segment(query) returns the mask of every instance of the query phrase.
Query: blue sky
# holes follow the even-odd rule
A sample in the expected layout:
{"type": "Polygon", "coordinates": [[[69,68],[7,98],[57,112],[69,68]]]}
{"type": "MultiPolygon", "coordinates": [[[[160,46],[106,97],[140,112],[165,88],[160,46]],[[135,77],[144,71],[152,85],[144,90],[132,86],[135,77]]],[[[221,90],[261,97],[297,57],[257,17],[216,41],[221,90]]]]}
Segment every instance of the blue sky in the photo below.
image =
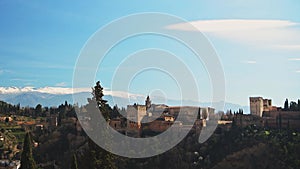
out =
{"type": "MultiPolygon", "coordinates": [[[[214,46],[220,58],[224,70],[226,81],[226,101],[244,105],[248,105],[248,97],[260,95],[274,100],[274,104],[281,105],[286,97],[294,100],[300,97],[300,12],[300,2],[284,0],[280,1],[240,1],[236,0],[226,1],[183,1],[171,0],[159,1],[155,0],[151,1],[91,1],[87,2],[79,1],[44,1],[32,0],[26,1],[20,0],[16,1],[2,0],[0,4],[0,16],[1,20],[0,33],[0,86],[15,86],[20,87],[31,86],[38,87],[53,86],[72,87],[73,69],[81,49],[92,34],[100,28],[114,20],[127,15],[143,12],[160,12],[175,15],[191,22],[205,34],[214,46]]],[[[121,59],[110,59],[115,55],[122,57],[145,47],[153,47],[168,48],[163,38],[157,39],[153,35],[129,39],[126,43],[121,44],[108,54],[107,59],[100,68],[96,78],[103,82],[104,87],[110,87],[114,68],[118,65],[121,59]],[[150,42],[145,44],[139,42],[150,42]]],[[[173,88],[168,86],[168,81],[158,84],[153,82],[145,86],[145,76],[151,77],[151,82],[155,81],[154,75],[149,72],[142,76],[137,76],[128,90],[133,93],[148,94],[154,89],[161,88],[171,93],[173,88]]],[[[208,81],[202,88],[205,97],[210,97],[211,89],[208,81]]],[[[181,25],[173,25],[172,29],[185,31],[181,25]]],[[[177,53],[185,53],[184,49],[177,49],[177,53]]],[[[203,75],[204,81],[207,81],[207,75],[203,75]]]]}

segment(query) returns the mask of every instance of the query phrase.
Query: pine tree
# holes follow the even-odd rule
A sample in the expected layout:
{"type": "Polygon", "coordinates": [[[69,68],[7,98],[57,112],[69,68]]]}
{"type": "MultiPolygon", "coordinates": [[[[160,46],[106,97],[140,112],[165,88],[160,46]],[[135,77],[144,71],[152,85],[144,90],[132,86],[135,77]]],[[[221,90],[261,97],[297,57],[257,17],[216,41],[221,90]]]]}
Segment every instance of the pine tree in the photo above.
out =
{"type": "MultiPolygon", "coordinates": [[[[112,169],[116,168],[114,161],[116,157],[111,153],[103,149],[96,144],[93,140],[89,138],[88,141],[89,150],[91,158],[90,168],[112,169]]],[[[98,81],[93,89],[93,98],[89,100],[89,106],[94,107],[95,103],[106,120],[108,120],[111,112],[112,110],[108,104],[105,104],[108,102],[102,98],[104,96],[103,91],[103,87],[101,86],[99,81],[98,81]]],[[[102,135],[105,137],[110,137],[109,134],[110,133],[106,133],[102,135]]],[[[95,115],[91,114],[91,118],[93,118],[98,117],[95,115]]],[[[90,112],[93,113],[97,113],[95,112],[90,112]]],[[[101,131],[104,132],[106,131],[101,131]]]]}
{"type": "Polygon", "coordinates": [[[103,88],[100,84],[100,81],[98,81],[94,87],[95,88],[92,88],[93,90],[92,94],[93,96],[92,100],[95,100],[97,103],[99,109],[102,114],[106,120],[108,120],[110,115],[111,109],[109,105],[108,105],[106,100],[103,99],[104,94],[103,93],[103,88]]]}
{"type": "Polygon", "coordinates": [[[30,135],[31,134],[27,132],[24,140],[23,146],[23,150],[21,156],[21,169],[37,169],[36,164],[32,155],[32,141],[30,135]]]}
{"type": "Polygon", "coordinates": [[[99,81],[97,82],[96,83],[96,84],[93,89],[93,93],[92,93],[97,102],[99,106],[100,107],[107,103],[107,101],[102,98],[104,96],[103,92],[103,88],[100,84],[100,81],[99,81]]]}

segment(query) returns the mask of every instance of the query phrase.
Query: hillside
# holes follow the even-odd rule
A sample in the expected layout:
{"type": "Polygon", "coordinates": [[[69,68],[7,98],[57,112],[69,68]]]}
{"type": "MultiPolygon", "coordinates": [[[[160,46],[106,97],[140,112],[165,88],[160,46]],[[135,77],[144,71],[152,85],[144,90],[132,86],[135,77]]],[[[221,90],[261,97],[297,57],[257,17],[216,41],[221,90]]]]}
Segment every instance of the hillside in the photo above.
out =
{"type": "Polygon", "coordinates": [[[213,169],[265,169],[276,169],[287,168],[288,164],[286,164],[280,159],[276,156],[277,150],[271,149],[273,148],[268,145],[263,143],[259,143],[258,145],[253,146],[249,148],[246,148],[234,153],[227,156],[219,163],[212,168],[213,169]]]}

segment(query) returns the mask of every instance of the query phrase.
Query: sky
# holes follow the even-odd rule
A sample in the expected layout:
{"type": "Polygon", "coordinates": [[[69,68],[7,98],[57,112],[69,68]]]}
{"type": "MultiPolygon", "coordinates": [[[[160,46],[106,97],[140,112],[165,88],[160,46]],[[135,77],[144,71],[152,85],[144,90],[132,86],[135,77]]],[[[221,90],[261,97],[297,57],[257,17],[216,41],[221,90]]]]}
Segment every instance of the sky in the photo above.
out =
{"type": "MultiPolygon", "coordinates": [[[[38,88],[49,86],[70,88],[72,85],[74,68],[81,51],[89,38],[97,31],[113,21],[122,17],[138,13],[149,12],[165,13],[179,17],[189,22],[205,35],[216,51],[221,62],[225,77],[226,101],[248,106],[249,96],[261,96],[272,99],[275,105],[281,106],[286,98],[293,100],[300,98],[300,2],[290,0],[274,1],[268,0],[262,1],[256,0],[246,1],[230,0],[225,2],[220,0],[204,1],[194,0],[188,1],[170,0],[160,1],[156,0],[148,1],[133,0],[129,1],[71,1],[63,0],[59,1],[47,0],[43,1],[33,0],[1,0],[0,5],[0,79],[0,87],[26,87],[30,86],[38,88]]],[[[100,65],[94,80],[100,80],[104,88],[111,89],[115,79],[113,79],[115,71],[125,58],[143,49],[156,48],[163,49],[178,55],[197,76],[196,82],[203,85],[198,86],[202,101],[210,100],[213,92],[209,75],[203,64],[194,62],[190,59],[193,54],[175,41],[161,36],[149,35],[144,35],[126,39],[110,51],[100,65]]],[[[145,95],[154,93],[162,96],[175,98],[182,96],[177,92],[173,92],[179,90],[175,79],[165,72],[157,70],[146,70],[136,74],[129,85],[122,86],[119,82],[112,90],[118,90],[145,95]]],[[[166,25],[166,29],[193,33],[193,30],[186,29],[186,23],[175,23],[177,24],[166,25]]],[[[131,62],[125,63],[128,68],[135,64],[131,62]]],[[[107,38],[114,35],[113,31],[107,38]]]]}

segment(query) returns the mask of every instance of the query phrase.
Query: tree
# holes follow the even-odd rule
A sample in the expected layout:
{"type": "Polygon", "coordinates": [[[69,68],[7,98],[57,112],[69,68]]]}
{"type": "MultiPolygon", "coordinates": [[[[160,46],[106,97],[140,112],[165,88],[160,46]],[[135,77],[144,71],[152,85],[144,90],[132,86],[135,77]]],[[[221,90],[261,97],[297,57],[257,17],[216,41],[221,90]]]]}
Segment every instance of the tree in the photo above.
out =
{"type": "Polygon", "coordinates": [[[35,117],[37,117],[41,116],[42,112],[42,106],[43,105],[39,104],[35,107],[35,117]]]}
{"type": "Polygon", "coordinates": [[[102,106],[108,102],[102,98],[104,96],[103,92],[103,88],[100,84],[100,81],[97,81],[96,84],[93,89],[93,93],[92,93],[94,98],[95,98],[100,108],[100,106],[102,106]]]}
{"type": "Polygon", "coordinates": [[[57,125],[60,126],[61,126],[62,120],[64,117],[64,113],[60,112],[58,114],[57,121],[57,125]]]}
{"type": "Polygon", "coordinates": [[[76,154],[74,153],[72,157],[71,169],[78,169],[78,166],[76,154]]]}
{"type": "Polygon", "coordinates": [[[297,103],[298,107],[298,111],[300,111],[300,99],[298,99],[298,105],[297,103]]]}
{"type": "Polygon", "coordinates": [[[100,81],[98,81],[94,87],[93,89],[92,87],[93,92],[92,93],[93,97],[92,100],[95,100],[97,103],[97,105],[100,111],[106,120],[108,120],[110,116],[111,112],[111,108],[107,103],[107,101],[103,99],[104,94],[103,93],[103,88],[100,84],[100,81]]]}
{"type": "Polygon", "coordinates": [[[287,100],[286,98],[284,105],[284,110],[286,110],[286,112],[289,108],[288,98],[287,100]]]}
{"type": "MultiPolygon", "coordinates": [[[[114,161],[116,157],[111,153],[105,150],[100,147],[89,138],[88,139],[89,152],[91,157],[91,162],[89,168],[94,168],[111,169],[115,169],[116,167],[114,161]]],[[[104,96],[103,91],[103,87],[101,86],[99,81],[98,81],[93,89],[93,97],[92,99],[88,99],[89,103],[87,106],[87,111],[91,114],[91,118],[94,118],[98,117],[92,113],[97,113],[92,111],[94,106],[96,104],[102,114],[107,121],[111,112],[112,111],[110,107],[107,103],[107,101],[102,98],[104,96]],[[89,107],[91,107],[91,112],[89,112],[89,107]]],[[[110,137],[108,132],[105,135],[104,133],[104,137],[110,137]]]]}
{"type": "Polygon", "coordinates": [[[64,106],[67,107],[68,105],[67,101],[66,100],[64,106]]]}
{"type": "Polygon", "coordinates": [[[5,119],[5,123],[8,123],[9,121],[9,117],[6,117],[5,119]]]}
{"type": "Polygon", "coordinates": [[[36,164],[32,155],[32,141],[30,135],[29,131],[28,133],[27,131],[25,138],[24,137],[23,150],[21,156],[21,169],[37,169],[36,164]]]}
{"type": "Polygon", "coordinates": [[[290,104],[290,109],[289,107],[290,111],[297,111],[298,107],[297,103],[293,101],[291,101],[290,104]]]}
{"type": "Polygon", "coordinates": [[[112,110],[110,114],[110,117],[111,119],[116,118],[121,116],[120,111],[120,110],[117,105],[115,105],[112,110]]]}
{"type": "Polygon", "coordinates": [[[239,114],[243,115],[243,109],[239,109],[238,111],[238,115],[239,114]]]}

